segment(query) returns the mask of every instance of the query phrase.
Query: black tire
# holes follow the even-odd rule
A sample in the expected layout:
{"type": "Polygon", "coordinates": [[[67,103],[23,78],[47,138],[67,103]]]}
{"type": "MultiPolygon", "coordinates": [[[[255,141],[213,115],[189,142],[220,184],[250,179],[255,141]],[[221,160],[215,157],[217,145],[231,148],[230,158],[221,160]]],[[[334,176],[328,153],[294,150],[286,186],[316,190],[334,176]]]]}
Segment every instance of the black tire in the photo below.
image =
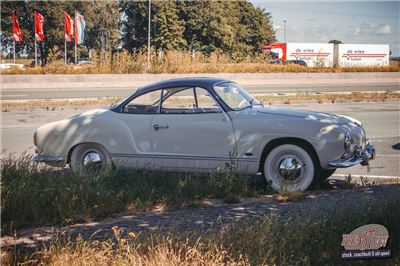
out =
{"type": "Polygon", "coordinates": [[[337,169],[321,169],[320,172],[319,176],[321,180],[327,179],[328,178],[334,174],[337,169]]]}
{"type": "Polygon", "coordinates": [[[80,144],[74,148],[71,154],[70,161],[70,167],[74,173],[82,176],[87,175],[91,173],[98,173],[110,169],[112,165],[112,160],[109,154],[106,149],[102,146],[98,144],[94,143],[83,143],[85,144],[80,144]],[[95,159],[101,159],[99,160],[95,159]]]}

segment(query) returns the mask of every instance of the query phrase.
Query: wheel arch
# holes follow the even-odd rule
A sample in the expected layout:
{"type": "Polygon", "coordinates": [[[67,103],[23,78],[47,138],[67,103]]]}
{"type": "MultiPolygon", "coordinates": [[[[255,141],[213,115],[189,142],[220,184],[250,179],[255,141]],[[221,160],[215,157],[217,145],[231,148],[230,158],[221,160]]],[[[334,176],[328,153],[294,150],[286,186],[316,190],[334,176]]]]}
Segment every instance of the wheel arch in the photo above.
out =
{"type": "Polygon", "coordinates": [[[263,169],[264,162],[270,152],[276,147],[285,144],[291,144],[296,145],[306,150],[315,161],[317,163],[317,167],[320,168],[320,162],[319,157],[313,145],[305,139],[293,137],[283,137],[281,138],[277,138],[272,140],[266,144],[262,152],[258,171],[262,173],[263,169]]]}
{"type": "Polygon", "coordinates": [[[99,143],[90,141],[85,142],[77,143],[70,147],[67,153],[67,158],[66,162],[67,164],[70,163],[72,153],[75,148],[80,145],[87,144],[92,144],[100,146],[106,151],[109,153],[108,149],[103,145],[99,143]]]}

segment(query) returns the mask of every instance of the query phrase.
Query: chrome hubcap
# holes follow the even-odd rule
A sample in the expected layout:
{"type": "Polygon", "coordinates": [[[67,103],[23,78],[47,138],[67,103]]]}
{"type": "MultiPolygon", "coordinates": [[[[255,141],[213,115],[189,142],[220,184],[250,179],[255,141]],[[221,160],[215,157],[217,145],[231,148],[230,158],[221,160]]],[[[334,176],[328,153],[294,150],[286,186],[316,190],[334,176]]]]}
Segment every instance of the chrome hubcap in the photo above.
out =
{"type": "Polygon", "coordinates": [[[295,158],[291,157],[287,157],[283,159],[282,159],[279,164],[279,173],[280,177],[286,180],[292,181],[295,180],[300,177],[302,170],[302,166],[300,162],[295,158]]]}
{"type": "Polygon", "coordinates": [[[86,169],[94,169],[101,168],[102,166],[102,159],[99,153],[98,153],[94,151],[91,151],[87,153],[86,154],[84,157],[83,164],[86,169]]]}

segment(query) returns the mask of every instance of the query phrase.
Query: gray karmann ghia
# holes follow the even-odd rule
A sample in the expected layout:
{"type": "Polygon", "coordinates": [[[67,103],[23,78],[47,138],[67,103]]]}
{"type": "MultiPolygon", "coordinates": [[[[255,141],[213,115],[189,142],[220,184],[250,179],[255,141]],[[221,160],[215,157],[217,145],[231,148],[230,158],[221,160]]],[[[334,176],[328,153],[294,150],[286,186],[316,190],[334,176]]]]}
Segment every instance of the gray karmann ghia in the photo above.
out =
{"type": "Polygon", "coordinates": [[[251,175],[261,172],[275,190],[279,190],[284,186],[287,191],[304,191],[314,182],[332,175],[337,168],[349,167],[358,164],[367,165],[369,160],[374,159],[375,153],[374,147],[366,137],[365,130],[360,122],[350,117],[268,106],[264,106],[234,82],[218,78],[185,78],[164,81],[143,87],[109,108],[92,110],[73,117],[39,127],[33,135],[37,153],[32,160],[63,168],[67,163],[76,173],[85,174],[90,169],[104,170],[114,165],[139,169],[153,169],[167,171],[189,171],[204,172],[231,166],[240,174],[251,175]]]}

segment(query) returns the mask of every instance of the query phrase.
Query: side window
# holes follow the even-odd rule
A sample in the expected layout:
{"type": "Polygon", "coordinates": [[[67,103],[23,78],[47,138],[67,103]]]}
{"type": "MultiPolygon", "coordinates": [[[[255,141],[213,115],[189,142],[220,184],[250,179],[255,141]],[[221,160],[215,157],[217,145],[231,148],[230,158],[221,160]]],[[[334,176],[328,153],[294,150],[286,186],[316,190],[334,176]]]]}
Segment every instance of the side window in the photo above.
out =
{"type": "Polygon", "coordinates": [[[197,88],[179,88],[165,89],[163,93],[163,100],[161,112],[163,113],[176,114],[187,114],[200,113],[221,112],[220,108],[212,96],[205,89],[196,87],[197,88]]]}
{"type": "Polygon", "coordinates": [[[153,114],[158,113],[161,90],[160,90],[149,92],[147,93],[139,96],[133,99],[127,104],[124,106],[123,111],[124,113],[139,114],[153,114]]]}
{"type": "Polygon", "coordinates": [[[197,104],[198,108],[202,110],[202,112],[208,113],[213,112],[222,112],[218,104],[215,100],[213,96],[205,89],[197,87],[194,89],[196,90],[197,104]]]}
{"type": "Polygon", "coordinates": [[[192,88],[175,88],[171,89],[166,89],[163,94],[165,98],[162,104],[162,113],[187,113],[192,111],[196,106],[195,100],[192,88]]]}

